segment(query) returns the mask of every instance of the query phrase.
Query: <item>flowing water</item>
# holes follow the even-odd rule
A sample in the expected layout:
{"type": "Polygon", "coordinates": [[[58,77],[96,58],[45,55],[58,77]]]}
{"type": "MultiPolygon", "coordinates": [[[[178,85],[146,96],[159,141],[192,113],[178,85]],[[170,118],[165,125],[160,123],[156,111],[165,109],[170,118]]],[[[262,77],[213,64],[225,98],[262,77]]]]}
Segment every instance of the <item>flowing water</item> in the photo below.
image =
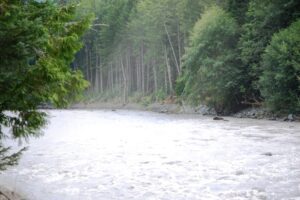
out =
{"type": "Polygon", "coordinates": [[[287,123],[258,120],[228,118],[228,121],[214,121],[209,117],[204,117],[193,115],[170,115],[147,112],[98,110],[92,111],[75,110],[65,111],[55,110],[49,112],[50,122],[44,131],[45,135],[37,139],[31,139],[28,144],[29,150],[25,152],[18,166],[13,167],[0,175],[0,184],[21,193],[30,200],[150,200],[178,200],[253,199],[300,199],[300,123],[287,123]]]}

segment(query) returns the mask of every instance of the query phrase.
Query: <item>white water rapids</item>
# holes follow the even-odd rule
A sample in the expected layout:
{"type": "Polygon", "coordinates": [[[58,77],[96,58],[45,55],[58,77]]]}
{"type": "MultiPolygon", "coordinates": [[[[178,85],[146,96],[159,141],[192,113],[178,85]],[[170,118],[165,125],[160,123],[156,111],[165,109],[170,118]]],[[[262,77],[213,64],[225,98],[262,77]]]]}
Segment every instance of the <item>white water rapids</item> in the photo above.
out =
{"type": "Polygon", "coordinates": [[[203,200],[208,200],[279,199],[300,200],[300,123],[288,123],[259,120],[226,118],[230,121],[213,121],[211,117],[204,117],[193,115],[172,115],[135,111],[125,111],[96,110],[92,111],[76,110],[49,110],[50,122],[44,131],[44,136],[36,139],[31,139],[28,144],[29,150],[24,153],[19,164],[0,174],[0,184],[21,194],[30,200],[203,200]]]}

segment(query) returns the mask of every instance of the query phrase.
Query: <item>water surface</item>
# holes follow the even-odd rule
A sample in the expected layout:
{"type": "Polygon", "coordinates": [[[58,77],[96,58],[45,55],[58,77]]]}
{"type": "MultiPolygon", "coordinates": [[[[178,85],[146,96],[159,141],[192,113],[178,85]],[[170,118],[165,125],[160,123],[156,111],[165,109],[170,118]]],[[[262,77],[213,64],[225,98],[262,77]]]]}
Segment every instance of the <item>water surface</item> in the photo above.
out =
{"type": "Polygon", "coordinates": [[[234,200],[251,199],[300,199],[300,123],[285,123],[261,120],[241,119],[228,118],[230,121],[214,121],[210,118],[192,115],[170,115],[147,112],[98,110],[94,111],[74,110],[66,111],[55,110],[50,112],[50,124],[44,129],[45,135],[37,139],[33,139],[28,143],[29,149],[23,156],[18,166],[12,168],[0,175],[0,184],[23,194],[30,200],[153,200],[200,200],[230,199],[234,200]]]}

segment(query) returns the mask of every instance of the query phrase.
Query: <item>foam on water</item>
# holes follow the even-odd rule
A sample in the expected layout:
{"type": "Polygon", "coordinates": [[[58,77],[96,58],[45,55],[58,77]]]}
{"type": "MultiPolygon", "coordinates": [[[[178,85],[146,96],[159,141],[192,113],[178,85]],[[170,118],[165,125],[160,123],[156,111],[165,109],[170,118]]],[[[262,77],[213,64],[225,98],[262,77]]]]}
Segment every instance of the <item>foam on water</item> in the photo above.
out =
{"type": "Polygon", "coordinates": [[[229,122],[221,121],[216,122],[209,118],[197,116],[171,115],[130,111],[64,111],[56,110],[48,112],[51,116],[49,125],[45,128],[43,137],[31,140],[29,144],[30,148],[23,156],[19,165],[7,171],[0,175],[0,183],[23,194],[33,200],[66,200],[87,199],[108,200],[112,199],[133,200],[164,199],[168,200],[195,199],[213,200],[218,199],[300,199],[300,125],[296,123],[284,123],[260,120],[240,119],[229,118],[229,122]]]}

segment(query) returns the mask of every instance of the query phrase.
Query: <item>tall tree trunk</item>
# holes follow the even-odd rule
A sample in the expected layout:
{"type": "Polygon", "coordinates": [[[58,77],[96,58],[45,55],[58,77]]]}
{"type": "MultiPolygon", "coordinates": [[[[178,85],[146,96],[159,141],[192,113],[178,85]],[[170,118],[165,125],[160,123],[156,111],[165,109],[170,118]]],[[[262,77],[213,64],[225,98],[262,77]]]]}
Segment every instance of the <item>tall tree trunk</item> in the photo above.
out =
{"type": "Polygon", "coordinates": [[[165,92],[168,93],[168,80],[167,69],[165,69],[164,72],[164,82],[165,92]]]}
{"type": "Polygon", "coordinates": [[[98,53],[98,60],[99,64],[98,62],[99,72],[99,87],[100,87],[99,89],[100,93],[103,93],[103,73],[101,60],[101,56],[100,52],[96,52],[98,53]]]}
{"type": "Polygon", "coordinates": [[[103,72],[102,65],[98,66],[100,67],[99,71],[100,79],[100,92],[103,93],[103,72]]]}
{"type": "Polygon", "coordinates": [[[177,40],[178,44],[178,50],[179,64],[179,70],[181,71],[182,64],[181,57],[182,53],[181,55],[181,45],[180,30],[180,23],[178,19],[177,26],[177,38],[178,42],[177,40]]]}
{"type": "Polygon", "coordinates": [[[132,78],[131,73],[130,58],[130,52],[126,52],[126,57],[125,55],[126,61],[126,66],[127,82],[127,95],[130,93],[131,89],[131,84],[132,78]]]}
{"type": "Polygon", "coordinates": [[[95,80],[94,91],[95,93],[99,93],[99,70],[100,69],[96,68],[95,73],[95,80]]]}
{"type": "Polygon", "coordinates": [[[140,92],[141,92],[141,86],[140,79],[141,81],[140,77],[140,73],[141,75],[140,70],[141,72],[140,67],[140,58],[138,57],[136,61],[137,66],[136,73],[136,83],[137,91],[140,92]]]}
{"type": "Polygon", "coordinates": [[[122,55],[121,57],[121,66],[123,78],[123,103],[126,104],[127,102],[127,80],[126,73],[124,65],[122,55]]]}
{"type": "Polygon", "coordinates": [[[177,75],[178,74],[180,73],[180,69],[176,55],[174,47],[172,43],[170,35],[167,29],[166,23],[164,23],[164,26],[167,36],[172,52],[174,58],[177,71],[177,75]]]}
{"type": "Polygon", "coordinates": [[[147,64],[146,67],[146,93],[149,94],[150,90],[150,64],[147,64]]]}
{"type": "Polygon", "coordinates": [[[152,63],[154,63],[152,67],[153,71],[154,85],[154,91],[156,94],[158,90],[157,75],[156,64],[156,60],[154,60],[154,62],[152,63]]]}
{"type": "Polygon", "coordinates": [[[113,93],[114,89],[114,77],[113,68],[113,64],[111,61],[111,69],[110,67],[111,74],[110,72],[111,80],[111,90],[113,93]]]}
{"type": "Polygon", "coordinates": [[[167,53],[167,49],[165,46],[165,60],[167,69],[168,79],[169,81],[170,95],[173,91],[172,77],[172,73],[171,68],[169,63],[169,59],[167,53]]]}
{"type": "Polygon", "coordinates": [[[145,73],[144,58],[144,43],[142,43],[141,52],[141,80],[142,94],[145,94],[145,73]]]}
{"type": "Polygon", "coordinates": [[[90,87],[91,91],[93,91],[94,85],[94,81],[93,76],[94,74],[93,73],[92,58],[92,53],[91,49],[87,52],[89,52],[88,56],[89,54],[89,74],[90,78],[91,88],[90,87]]]}
{"type": "Polygon", "coordinates": [[[85,68],[86,70],[85,69],[86,73],[86,78],[89,82],[90,81],[89,74],[89,53],[88,48],[89,47],[85,46],[85,56],[86,54],[85,61],[86,59],[85,66],[86,64],[85,68]]]}
{"type": "Polygon", "coordinates": [[[95,82],[94,91],[97,93],[99,93],[99,81],[100,83],[99,78],[100,78],[99,75],[99,70],[100,72],[99,67],[99,59],[97,51],[97,46],[95,50],[96,52],[95,51],[96,57],[96,61],[95,76],[95,82]]]}

